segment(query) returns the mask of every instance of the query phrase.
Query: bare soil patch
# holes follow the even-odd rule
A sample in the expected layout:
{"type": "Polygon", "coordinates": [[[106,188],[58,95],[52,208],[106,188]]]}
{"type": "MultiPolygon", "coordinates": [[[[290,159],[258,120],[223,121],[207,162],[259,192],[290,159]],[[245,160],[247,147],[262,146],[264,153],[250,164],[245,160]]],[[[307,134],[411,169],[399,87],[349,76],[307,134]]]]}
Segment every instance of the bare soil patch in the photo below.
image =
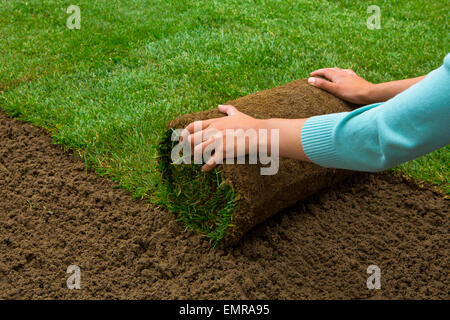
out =
{"type": "Polygon", "coordinates": [[[114,183],[85,170],[83,161],[51,143],[51,138],[39,128],[10,118],[0,112],[0,298],[7,299],[43,298],[48,299],[128,298],[161,299],[190,298],[296,299],[369,298],[416,298],[449,299],[449,230],[448,201],[439,193],[421,188],[389,174],[359,176],[318,194],[273,217],[248,233],[236,247],[229,249],[211,249],[208,242],[185,230],[172,214],[156,209],[144,201],[132,199],[130,194],[114,187],[114,183]],[[66,286],[66,268],[73,263],[81,267],[82,290],[69,290],[66,286]],[[367,266],[377,264],[382,270],[381,290],[367,290],[367,266]]]}

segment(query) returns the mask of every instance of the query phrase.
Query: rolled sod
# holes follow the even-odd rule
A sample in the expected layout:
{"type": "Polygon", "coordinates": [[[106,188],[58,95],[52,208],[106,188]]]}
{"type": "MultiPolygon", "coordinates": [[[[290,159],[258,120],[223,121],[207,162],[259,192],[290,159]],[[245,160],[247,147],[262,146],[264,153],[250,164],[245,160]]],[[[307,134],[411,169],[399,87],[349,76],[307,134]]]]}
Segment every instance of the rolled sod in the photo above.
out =
{"type": "MultiPolygon", "coordinates": [[[[323,168],[313,164],[280,157],[278,172],[274,175],[261,175],[260,168],[264,165],[258,164],[221,164],[212,172],[202,173],[199,164],[173,164],[171,160],[171,150],[178,143],[170,138],[174,130],[185,128],[190,122],[225,116],[216,109],[193,114],[187,114],[175,119],[168,124],[166,133],[159,143],[159,169],[161,173],[162,181],[160,200],[168,209],[176,214],[186,227],[209,238],[213,246],[221,245],[228,246],[237,243],[247,231],[275,214],[324,188],[332,186],[352,174],[352,171],[323,168]]],[[[282,86],[258,92],[226,103],[235,106],[238,110],[256,118],[264,119],[271,118],[305,118],[322,114],[351,111],[353,106],[320,89],[314,88],[303,79],[291,82],[282,86]]]]}

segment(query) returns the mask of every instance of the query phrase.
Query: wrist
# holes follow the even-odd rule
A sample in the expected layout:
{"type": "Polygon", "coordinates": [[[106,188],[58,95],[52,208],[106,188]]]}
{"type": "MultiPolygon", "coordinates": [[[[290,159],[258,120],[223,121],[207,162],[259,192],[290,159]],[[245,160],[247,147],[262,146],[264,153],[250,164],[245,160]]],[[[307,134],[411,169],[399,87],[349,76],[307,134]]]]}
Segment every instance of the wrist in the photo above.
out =
{"type": "Polygon", "coordinates": [[[270,150],[271,142],[271,129],[273,129],[274,128],[272,119],[256,119],[255,118],[256,122],[254,125],[255,130],[256,129],[258,137],[258,149],[261,148],[267,148],[267,150],[270,150]],[[264,132],[265,130],[265,135],[266,139],[261,139],[261,132],[264,132]]]}
{"type": "Polygon", "coordinates": [[[377,98],[378,87],[377,84],[370,83],[369,82],[367,86],[366,86],[361,90],[359,99],[361,104],[365,104],[363,105],[370,104],[376,102],[377,98]]]}
{"type": "Polygon", "coordinates": [[[273,118],[271,119],[261,120],[260,124],[260,128],[267,130],[267,145],[263,145],[259,143],[260,147],[265,147],[271,150],[277,149],[279,156],[289,158],[298,159],[304,161],[309,161],[303,151],[301,143],[301,131],[303,126],[307,119],[283,119],[273,118]],[[272,141],[272,137],[277,137],[277,141],[272,141]],[[272,133],[272,130],[277,130],[278,134],[272,133]]]}

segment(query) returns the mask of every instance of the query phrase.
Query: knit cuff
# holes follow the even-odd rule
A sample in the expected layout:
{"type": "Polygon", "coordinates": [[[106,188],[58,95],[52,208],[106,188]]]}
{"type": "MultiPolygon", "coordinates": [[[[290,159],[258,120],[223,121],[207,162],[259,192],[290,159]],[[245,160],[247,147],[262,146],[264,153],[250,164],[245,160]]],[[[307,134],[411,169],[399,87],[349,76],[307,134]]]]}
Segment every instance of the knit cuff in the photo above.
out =
{"type": "Polygon", "coordinates": [[[334,138],[334,131],[338,123],[350,113],[348,112],[344,112],[340,113],[337,113],[311,117],[304,124],[302,128],[301,137],[302,146],[305,153],[309,160],[323,167],[331,167],[335,168],[339,161],[338,153],[336,149],[334,138]]]}

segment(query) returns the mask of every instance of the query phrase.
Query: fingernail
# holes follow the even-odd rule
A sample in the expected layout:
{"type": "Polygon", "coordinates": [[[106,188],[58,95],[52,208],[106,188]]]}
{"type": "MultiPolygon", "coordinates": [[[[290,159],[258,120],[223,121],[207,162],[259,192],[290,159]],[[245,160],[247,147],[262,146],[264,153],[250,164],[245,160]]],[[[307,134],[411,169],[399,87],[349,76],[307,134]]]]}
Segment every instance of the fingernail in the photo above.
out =
{"type": "Polygon", "coordinates": [[[308,79],[308,83],[313,84],[315,83],[316,79],[311,77],[309,78],[308,79]]]}

